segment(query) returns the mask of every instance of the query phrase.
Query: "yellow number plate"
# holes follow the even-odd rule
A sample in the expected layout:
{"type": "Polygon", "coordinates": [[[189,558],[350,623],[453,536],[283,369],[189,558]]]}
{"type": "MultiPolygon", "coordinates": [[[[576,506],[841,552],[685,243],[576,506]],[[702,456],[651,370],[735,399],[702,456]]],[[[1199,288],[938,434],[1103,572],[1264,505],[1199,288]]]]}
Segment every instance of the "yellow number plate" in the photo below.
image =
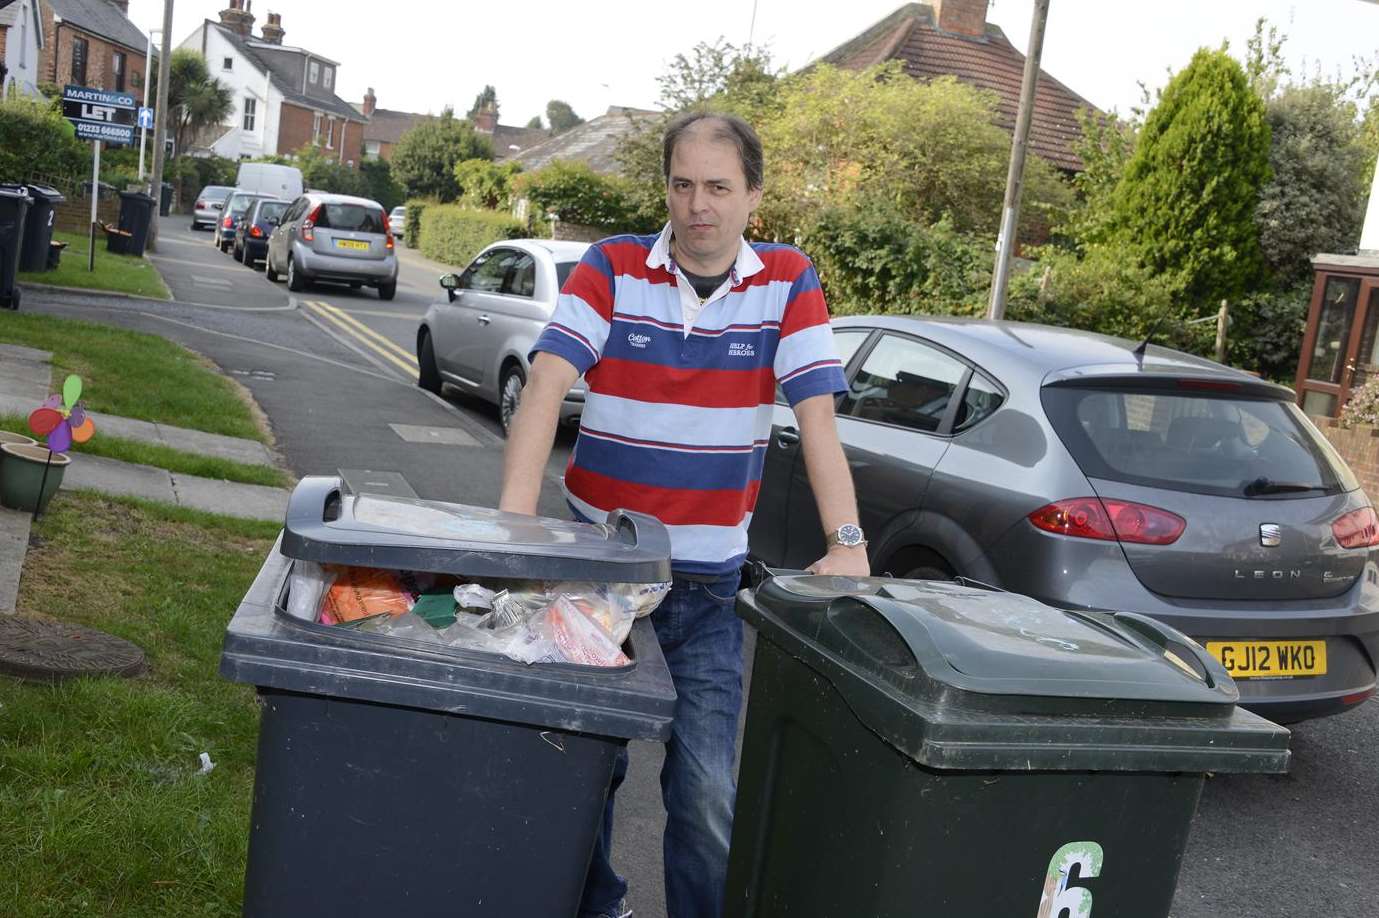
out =
{"type": "Polygon", "coordinates": [[[334,240],[337,248],[357,250],[363,250],[367,251],[370,247],[369,242],[341,239],[334,240]]]}
{"type": "Polygon", "coordinates": [[[1206,649],[1218,659],[1233,678],[1285,678],[1324,675],[1327,671],[1326,641],[1322,640],[1304,640],[1300,641],[1259,641],[1207,642],[1206,649]]]}

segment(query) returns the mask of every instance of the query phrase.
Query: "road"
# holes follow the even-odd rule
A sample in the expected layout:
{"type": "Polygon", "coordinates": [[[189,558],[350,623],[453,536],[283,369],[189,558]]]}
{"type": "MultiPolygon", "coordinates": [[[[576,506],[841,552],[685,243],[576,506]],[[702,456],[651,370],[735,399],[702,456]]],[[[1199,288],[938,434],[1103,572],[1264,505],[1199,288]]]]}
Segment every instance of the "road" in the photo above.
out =
{"type": "MultiPolygon", "coordinates": [[[[432,269],[405,253],[397,298],[383,303],[374,292],[322,287],[296,296],[213,249],[208,232],[192,233],[180,219],[164,221],[160,252],[153,258],[177,298],[169,304],[32,291],[25,295],[25,309],[122,325],[162,334],[199,351],[248,388],[266,413],[286,464],[299,475],[362,469],[397,471],[423,497],[489,506],[497,502],[503,441],[494,408],[450,392],[442,399],[416,388],[413,344],[417,321],[438,289],[432,269]]],[[[1379,703],[1371,702],[1344,716],[1295,725],[1291,773],[1275,777],[1215,776],[1206,781],[1175,897],[1173,918],[1266,918],[1301,915],[1352,918],[1379,917],[1379,767],[1379,703]]],[[[664,823],[657,783],[662,751],[654,744],[633,743],[631,772],[619,798],[614,864],[633,882],[629,900],[639,918],[664,916],[659,837],[664,823]]],[[[568,431],[559,438],[540,508],[546,515],[564,514],[556,480],[573,441],[568,431]]],[[[1101,877],[1087,885],[1111,883],[1124,860],[1109,851],[1101,877]]],[[[1152,819],[1143,826],[1147,844],[1157,834],[1152,819]]]]}

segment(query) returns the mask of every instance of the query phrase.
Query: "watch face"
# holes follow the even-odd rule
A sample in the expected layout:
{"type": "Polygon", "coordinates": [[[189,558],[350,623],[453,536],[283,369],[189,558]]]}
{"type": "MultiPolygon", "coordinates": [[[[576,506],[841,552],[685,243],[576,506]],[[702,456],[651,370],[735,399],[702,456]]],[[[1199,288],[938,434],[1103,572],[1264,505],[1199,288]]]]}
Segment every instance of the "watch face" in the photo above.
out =
{"type": "Polygon", "coordinates": [[[845,546],[853,546],[863,542],[863,534],[861,529],[857,525],[847,524],[839,528],[837,534],[839,543],[845,546]]]}

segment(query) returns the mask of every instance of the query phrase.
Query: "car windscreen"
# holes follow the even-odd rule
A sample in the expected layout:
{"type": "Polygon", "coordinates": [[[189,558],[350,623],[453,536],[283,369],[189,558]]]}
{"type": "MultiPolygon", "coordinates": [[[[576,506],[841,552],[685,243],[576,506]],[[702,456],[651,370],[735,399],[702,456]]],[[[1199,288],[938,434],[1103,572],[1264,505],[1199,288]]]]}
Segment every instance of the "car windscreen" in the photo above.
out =
{"type": "Polygon", "coordinates": [[[1087,477],[1193,493],[1247,497],[1287,497],[1335,493],[1353,486],[1331,450],[1319,440],[1294,404],[1277,400],[1172,389],[1124,389],[1047,386],[1042,391],[1043,406],[1060,438],[1087,477]]]}
{"type": "Polygon", "coordinates": [[[558,262],[556,266],[557,274],[557,290],[563,290],[566,282],[579,262],[578,261],[558,262]]]}
{"type": "Polygon", "coordinates": [[[288,202],[263,202],[259,207],[256,216],[256,220],[260,222],[275,218],[280,218],[288,206],[288,202]]]}
{"type": "Polygon", "coordinates": [[[340,203],[326,203],[314,224],[318,227],[370,233],[385,233],[385,219],[381,209],[358,204],[340,203]]]}

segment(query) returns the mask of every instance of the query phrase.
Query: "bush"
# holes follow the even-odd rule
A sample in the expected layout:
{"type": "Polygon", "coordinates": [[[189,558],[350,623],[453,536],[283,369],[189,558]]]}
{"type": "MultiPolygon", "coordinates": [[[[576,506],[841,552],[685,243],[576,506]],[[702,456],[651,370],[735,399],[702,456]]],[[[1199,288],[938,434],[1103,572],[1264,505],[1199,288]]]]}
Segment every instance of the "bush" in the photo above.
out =
{"type": "Polygon", "coordinates": [[[74,178],[90,171],[91,149],[76,139],[74,129],[61,115],[60,104],[15,93],[0,104],[0,181],[24,182],[40,178],[74,178]]]}
{"type": "Polygon", "coordinates": [[[1259,372],[1263,377],[1290,386],[1294,383],[1312,290],[1311,282],[1303,282],[1287,289],[1263,292],[1249,296],[1229,306],[1228,352],[1232,365],[1259,372]]]}
{"type": "Polygon", "coordinates": [[[513,162],[499,164],[483,159],[468,159],[456,164],[454,171],[457,184],[461,191],[459,203],[472,207],[491,209],[506,209],[511,206],[512,180],[521,170],[520,164],[513,162]]]}
{"type": "Polygon", "coordinates": [[[421,246],[422,217],[425,210],[428,206],[440,203],[433,199],[413,198],[405,202],[406,211],[404,225],[405,243],[410,248],[417,249],[421,246]]]}
{"type": "Polygon", "coordinates": [[[454,176],[455,164],[470,159],[491,159],[494,154],[488,137],[477,134],[470,122],[456,119],[449,108],[438,117],[425,119],[401,137],[391,160],[392,174],[412,197],[432,197],[444,202],[452,201],[461,193],[454,176]]]}
{"type": "Polygon", "coordinates": [[[626,182],[618,178],[597,173],[585,162],[557,161],[537,171],[520,175],[513,180],[514,191],[519,196],[524,196],[544,215],[554,211],[562,222],[584,224],[614,233],[627,232],[648,232],[659,228],[660,224],[650,225],[639,219],[626,182]]]}
{"type": "Polygon", "coordinates": [[[365,160],[359,167],[367,186],[366,196],[377,201],[388,211],[401,204],[405,197],[405,191],[392,175],[390,165],[386,160],[365,160]]]}
{"type": "Polygon", "coordinates": [[[1379,375],[1370,379],[1362,386],[1352,390],[1346,402],[1339,419],[1340,426],[1346,428],[1357,426],[1379,426],[1379,375]]]}
{"type": "MultiPolygon", "coordinates": [[[[420,222],[420,247],[424,257],[461,269],[484,247],[499,240],[525,237],[527,230],[523,222],[507,214],[455,205],[433,204],[426,206],[420,222]]],[[[408,221],[410,234],[411,206],[409,201],[408,221]]]]}

